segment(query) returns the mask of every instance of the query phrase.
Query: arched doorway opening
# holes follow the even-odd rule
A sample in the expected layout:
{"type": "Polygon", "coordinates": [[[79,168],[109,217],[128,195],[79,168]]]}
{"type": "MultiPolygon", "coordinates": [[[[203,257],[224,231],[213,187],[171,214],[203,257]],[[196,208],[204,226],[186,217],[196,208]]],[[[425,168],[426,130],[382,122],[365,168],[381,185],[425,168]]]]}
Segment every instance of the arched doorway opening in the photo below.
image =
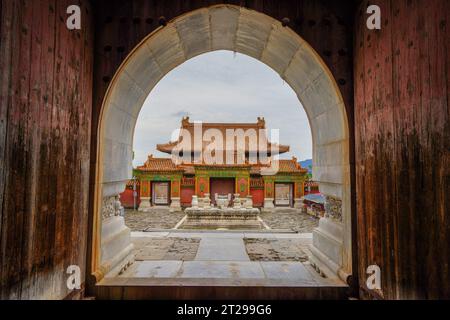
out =
{"type": "Polygon", "coordinates": [[[101,112],[98,132],[97,171],[95,191],[91,267],[97,281],[107,273],[119,272],[132,261],[132,246],[129,240],[129,233],[117,211],[119,206],[117,196],[131,177],[133,136],[134,129],[139,112],[148,94],[161,78],[177,66],[197,55],[216,50],[229,50],[248,55],[263,62],[277,72],[296,93],[308,116],[312,132],[314,167],[313,177],[320,185],[320,190],[327,197],[326,216],[321,219],[319,227],[314,231],[311,261],[325,273],[333,273],[345,281],[352,272],[351,235],[351,222],[349,136],[348,123],[343,100],[332,74],[314,50],[294,32],[276,20],[258,12],[232,5],[219,5],[193,11],[175,19],[146,37],[130,54],[116,73],[105,96],[101,112]]]}

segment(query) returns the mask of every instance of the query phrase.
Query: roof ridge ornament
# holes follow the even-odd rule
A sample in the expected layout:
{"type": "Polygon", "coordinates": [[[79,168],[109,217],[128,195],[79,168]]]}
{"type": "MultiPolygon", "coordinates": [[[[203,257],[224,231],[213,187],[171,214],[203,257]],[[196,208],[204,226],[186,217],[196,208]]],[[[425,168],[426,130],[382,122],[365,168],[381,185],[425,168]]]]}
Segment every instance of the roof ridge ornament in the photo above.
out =
{"type": "Polygon", "coordinates": [[[150,163],[153,158],[153,154],[152,154],[148,155],[148,156],[147,160],[142,167],[149,167],[150,165],[150,163]]]}
{"type": "Polygon", "coordinates": [[[182,119],[182,127],[186,127],[190,125],[190,117],[188,116],[184,117],[182,119]]]}
{"type": "Polygon", "coordinates": [[[263,117],[258,117],[257,120],[257,125],[262,128],[265,128],[265,118],[263,117]]]}

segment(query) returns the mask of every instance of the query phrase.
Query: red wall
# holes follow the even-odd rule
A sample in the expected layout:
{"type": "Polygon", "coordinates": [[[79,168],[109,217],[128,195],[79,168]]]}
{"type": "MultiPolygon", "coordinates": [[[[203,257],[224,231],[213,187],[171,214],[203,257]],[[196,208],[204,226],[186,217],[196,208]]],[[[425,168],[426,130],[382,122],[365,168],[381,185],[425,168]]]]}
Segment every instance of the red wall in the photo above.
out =
{"type": "MultiPolygon", "coordinates": [[[[131,209],[134,207],[134,203],[133,190],[128,188],[124,191],[124,192],[120,194],[120,201],[123,207],[126,208],[131,209]]],[[[140,193],[139,186],[136,191],[137,192],[136,203],[136,208],[138,208],[140,203],[140,193]]]]}

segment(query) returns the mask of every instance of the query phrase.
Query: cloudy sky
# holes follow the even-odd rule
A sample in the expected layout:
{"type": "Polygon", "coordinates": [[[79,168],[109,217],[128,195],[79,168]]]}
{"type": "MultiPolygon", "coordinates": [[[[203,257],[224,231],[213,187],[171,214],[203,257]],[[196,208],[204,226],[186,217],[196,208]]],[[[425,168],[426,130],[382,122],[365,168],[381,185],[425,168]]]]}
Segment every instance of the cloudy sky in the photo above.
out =
{"type": "Polygon", "coordinates": [[[162,79],[150,94],[145,102],[138,119],[134,139],[134,166],[141,165],[150,153],[156,156],[169,156],[156,151],[156,144],[170,142],[173,131],[179,128],[182,116],[189,116],[192,121],[215,122],[256,122],[258,116],[265,117],[267,129],[280,129],[280,143],[291,145],[291,152],[282,156],[282,158],[290,158],[294,155],[300,160],[312,158],[312,147],[311,132],[306,114],[301,104],[293,91],[288,84],[283,81],[277,73],[264,64],[250,57],[228,51],[216,51],[201,55],[186,62],[172,71],[162,79]]]}

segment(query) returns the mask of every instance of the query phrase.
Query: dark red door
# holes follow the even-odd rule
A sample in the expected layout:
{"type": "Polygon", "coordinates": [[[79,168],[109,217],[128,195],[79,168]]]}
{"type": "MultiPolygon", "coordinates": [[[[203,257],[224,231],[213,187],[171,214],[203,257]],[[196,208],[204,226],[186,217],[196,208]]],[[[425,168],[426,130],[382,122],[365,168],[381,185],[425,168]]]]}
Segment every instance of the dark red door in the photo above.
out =
{"type": "Polygon", "coordinates": [[[252,197],[254,207],[262,207],[264,204],[264,189],[252,189],[251,188],[250,193],[252,197]]]}
{"type": "Polygon", "coordinates": [[[215,204],[215,194],[223,195],[227,195],[229,194],[233,195],[235,192],[235,179],[233,178],[230,179],[226,178],[211,178],[210,181],[210,196],[213,203],[215,204]]]}
{"type": "Polygon", "coordinates": [[[181,206],[183,207],[187,207],[191,206],[192,200],[192,196],[195,195],[195,188],[193,187],[181,187],[181,206]]]}

